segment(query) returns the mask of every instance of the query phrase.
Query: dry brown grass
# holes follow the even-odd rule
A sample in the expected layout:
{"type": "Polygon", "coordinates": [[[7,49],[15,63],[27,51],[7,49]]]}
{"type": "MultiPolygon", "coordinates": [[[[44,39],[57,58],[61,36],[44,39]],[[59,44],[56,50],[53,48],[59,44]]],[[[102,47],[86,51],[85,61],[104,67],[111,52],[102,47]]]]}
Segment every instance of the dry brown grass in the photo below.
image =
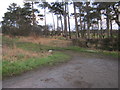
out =
{"type": "Polygon", "coordinates": [[[11,61],[22,60],[27,60],[29,58],[37,57],[41,58],[42,57],[46,57],[50,55],[52,54],[48,52],[43,51],[45,52],[40,52],[38,53],[30,51],[28,51],[18,48],[17,49],[15,45],[14,48],[10,48],[6,46],[3,46],[2,51],[2,56],[3,54],[2,59],[5,60],[11,61]]]}
{"type": "Polygon", "coordinates": [[[66,40],[62,40],[53,38],[48,38],[38,37],[34,37],[31,36],[27,37],[20,37],[20,39],[18,40],[25,42],[30,42],[39,44],[43,45],[52,46],[62,47],[66,47],[70,45],[71,45],[71,41],[66,40]]]}

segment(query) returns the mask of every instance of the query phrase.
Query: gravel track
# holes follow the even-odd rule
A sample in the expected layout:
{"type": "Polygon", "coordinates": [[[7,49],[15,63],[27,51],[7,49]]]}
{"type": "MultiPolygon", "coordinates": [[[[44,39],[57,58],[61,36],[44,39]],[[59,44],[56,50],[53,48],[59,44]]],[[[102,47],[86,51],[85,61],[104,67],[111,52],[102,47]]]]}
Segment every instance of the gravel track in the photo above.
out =
{"type": "Polygon", "coordinates": [[[18,76],[16,76],[3,80],[3,88],[118,88],[118,62],[117,58],[114,58],[106,56],[99,55],[91,53],[79,53],[67,51],[64,51],[68,54],[72,56],[72,59],[66,63],[61,64],[51,67],[40,68],[33,71],[29,71],[18,76]]]}

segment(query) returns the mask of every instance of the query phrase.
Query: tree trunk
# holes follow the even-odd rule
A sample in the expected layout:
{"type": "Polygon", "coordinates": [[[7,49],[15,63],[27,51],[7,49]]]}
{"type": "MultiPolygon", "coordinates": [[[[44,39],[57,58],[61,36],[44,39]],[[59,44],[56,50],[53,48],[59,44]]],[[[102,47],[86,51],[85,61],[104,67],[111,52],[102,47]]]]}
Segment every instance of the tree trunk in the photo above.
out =
{"type": "Polygon", "coordinates": [[[63,27],[62,17],[60,13],[60,18],[61,24],[62,36],[64,32],[63,27]]]}
{"type": "Polygon", "coordinates": [[[65,1],[64,13],[63,11],[64,17],[64,36],[67,37],[67,18],[66,7],[66,3],[65,1]]]}
{"type": "Polygon", "coordinates": [[[118,51],[120,51],[120,47],[119,49],[120,43],[120,12],[119,14],[120,10],[120,2],[118,2],[119,7],[118,10],[114,7],[114,6],[113,4],[113,8],[115,12],[116,17],[115,21],[118,25],[118,51]]]}
{"type": "Polygon", "coordinates": [[[109,12],[110,11],[106,10],[107,18],[106,19],[107,31],[107,36],[109,39],[109,18],[108,14],[109,16],[109,12]]]}
{"type": "Polygon", "coordinates": [[[93,27],[94,27],[92,23],[92,37],[92,38],[96,38],[94,36],[94,28],[93,27]]]}
{"type": "Polygon", "coordinates": [[[77,38],[80,37],[78,27],[77,18],[76,9],[75,2],[73,2],[74,10],[75,20],[75,24],[76,30],[77,38]]]}
{"type": "Polygon", "coordinates": [[[34,3],[32,1],[31,5],[32,5],[31,9],[32,7],[32,28],[31,28],[33,32],[34,30],[35,21],[34,18],[34,10],[33,12],[34,6],[33,7],[34,3]]]}
{"type": "Polygon", "coordinates": [[[97,37],[98,39],[100,35],[99,34],[99,28],[100,28],[99,24],[99,20],[97,20],[98,24],[98,29],[97,33],[97,37]]]}
{"type": "Polygon", "coordinates": [[[88,4],[89,6],[89,2],[86,3],[87,11],[87,39],[90,39],[90,23],[89,12],[88,7],[89,9],[88,4]]]}
{"type": "Polygon", "coordinates": [[[55,31],[54,33],[55,29],[55,22],[53,13],[52,12],[53,24],[53,28],[52,35],[54,35],[55,31]]]}
{"type": "Polygon", "coordinates": [[[57,31],[56,35],[60,34],[59,33],[58,29],[59,25],[59,22],[58,15],[56,15],[57,19],[57,22],[56,33],[57,31]]]}
{"type": "Polygon", "coordinates": [[[84,32],[83,39],[86,35],[86,26],[85,28],[86,25],[84,20],[84,28],[83,26],[84,30],[84,32]]]}
{"type": "Polygon", "coordinates": [[[57,17],[57,30],[55,31],[58,31],[59,24],[59,20],[58,15],[56,15],[57,17]]]}
{"type": "Polygon", "coordinates": [[[70,23],[69,12],[69,8],[67,4],[68,17],[68,23],[69,33],[69,37],[71,40],[71,34],[70,27],[70,23]]]}
{"type": "Polygon", "coordinates": [[[45,25],[45,28],[44,33],[46,37],[47,34],[47,30],[46,25],[47,27],[46,22],[46,8],[44,8],[44,19],[45,23],[44,21],[45,25]]]}
{"type": "Polygon", "coordinates": [[[34,10],[33,12],[34,6],[33,7],[34,3],[32,1],[32,23],[34,27],[35,23],[34,10]]]}
{"type": "Polygon", "coordinates": [[[100,20],[100,24],[101,34],[101,39],[103,37],[103,33],[102,22],[102,17],[100,20]]]}
{"type": "Polygon", "coordinates": [[[79,6],[79,11],[80,23],[81,35],[82,37],[83,35],[81,34],[83,34],[82,30],[82,26],[81,15],[81,8],[79,6]]]}
{"type": "Polygon", "coordinates": [[[112,20],[110,20],[110,28],[111,26],[110,31],[110,37],[112,37],[113,36],[112,31],[112,20]]]}

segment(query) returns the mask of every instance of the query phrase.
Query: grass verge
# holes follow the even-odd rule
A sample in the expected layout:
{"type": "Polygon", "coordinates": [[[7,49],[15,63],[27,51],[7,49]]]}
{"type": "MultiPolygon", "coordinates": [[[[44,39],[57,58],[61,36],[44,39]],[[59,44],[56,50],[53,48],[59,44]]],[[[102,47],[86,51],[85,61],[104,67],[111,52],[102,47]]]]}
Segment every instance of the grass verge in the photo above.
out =
{"type": "Polygon", "coordinates": [[[31,69],[44,66],[52,66],[58,63],[61,63],[66,61],[69,60],[70,56],[66,54],[59,52],[55,53],[53,55],[43,58],[31,58],[27,60],[21,61],[17,61],[13,62],[5,61],[3,59],[2,69],[3,67],[2,72],[3,78],[6,77],[15,75],[19,74],[23,72],[25,72],[29,70],[33,70],[31,69]]]}
{"type": "MultiPolygon", "coordinates": [[[[11,42],[15,43],[16,46],[25,50],[36,51],[37,52],[44,51],[48,51],[49,49],[58,50],[69,50],[79,52],[93,53],[97,53],[98,54],[110,56],[115,57],[120,57],[120,52],[114,51],[99,50],[92,50],[87,48],[83,48],[76,46],[69,46],[64,48],[64,47],[46,46],[42,45],[29,42],[18,42],[18,39],[17,38],[13,39],[9,39],[5,37],[3,37],[5,42],[5,44],[10,45],[13,43],[11,42]]],[[[12,46],[14,46],[13,44],[12,46]]]]}
{"type": "Polygon", "coordinates": [[[104,55],[115,57],[117,58],[118,56],[120,59],[120,52],[115,51],[111,51],[99,50],[94,50],[86,48],[82,48],[77,46],[69,46],[71,47],[63,48],[65,50],[70,50],[78,52],[81,52],[92,53],[104,55]]]}
{"type": "MultiPolygon", "coordinates": [[[[17,60],[13,62],[11,62],[7,60],[3,60],[2,65],[3,69],[2,70],[3,78],[9,76],[16,75],[38,67],[47,66],[52,66],[58,63],[64,62],[68,60],[69,60],[70,56],[67,55],[63,53],[58,52],[56,53],[55,53],[47,57],[42,58],[38,57],[31,57],[26,60],[17,60]]],[[[11,48],[16,48],[14,47],[20,48],[24,49],[23,50],[36,52],[36,53],[44,51],[48,51],[49,49],[58,50],[69,50],[78,52],[82,52],[91,53],[105,55],[116,57],[120,57],[120,53],[118,56],[118,52],[107,51],[99,50],[91,50],[87,48],[82,48],[75,46],[70,46],[65,48],[59,47],[45,46],[43,45],[30,42],[24,42],[18,41],[18,38],[12,39],[8,39],[10,38],[3,37],[3,45],[5,45],[11,48]]],[[[20,55],[19,58],[23,58],[23,55],[20,55]]]]}

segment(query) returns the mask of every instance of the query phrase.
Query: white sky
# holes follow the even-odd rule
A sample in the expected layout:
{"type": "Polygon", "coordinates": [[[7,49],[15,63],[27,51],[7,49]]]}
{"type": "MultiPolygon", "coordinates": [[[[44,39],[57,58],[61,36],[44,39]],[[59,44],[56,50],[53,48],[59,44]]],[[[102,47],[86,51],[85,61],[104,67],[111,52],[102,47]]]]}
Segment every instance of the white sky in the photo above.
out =
{"type": "Polygon", "coordinates": [[[6,12],[9,5],[14,2],[15,3],[19,4],[21,7],[23,4],[23,0],[2,0],[0,4],[0,22],[2,20],[2,16],[3,17],[5,12],[6,12]]]}
{"type": "MultiPolygon", "coordinates": [[[[2,21],[2,17],[3,17],[5,12],[6,12],[9,5],[14,2],[14,3],[18,3],[16,4],[22,6],[23,5],[23,1],[25,0],[2,0],[2,2],[0,4],[0,21],[2,21]]],[[[52,14],[47,14],[46,17],[47,24],[51,24],[51,26],[53,22],[52,18],[52,14]]],[[[73,23],[75,23],[74,19],[70,19],[71,29],[74,29],[75,24],[73,23]]],[[[118,25],[115,24],[117,23],[113,23],[113,29],[118,29],[118,25]]],[[[73,8],[74,7],[70,6],[69,7],[70,12],[73,12],[73,8]]],[[[57,24],[57,20],[55,14],[54,16],[55,20],[55,24],[57,24]]],[[[44,25],[44,21],[39,21],[40,24],[44,25]]],[[[40,9],[40,12],[43,13],[43,10],[40,9]]],[[[106,25],[107,24],[104,24],[104,28],[106,25]]],[[[71,18],[72,18],[72,17],[71,16],[71,18]]],[[[60,23],[60,25],[61,25],[61,24],[60,23]]]]}

